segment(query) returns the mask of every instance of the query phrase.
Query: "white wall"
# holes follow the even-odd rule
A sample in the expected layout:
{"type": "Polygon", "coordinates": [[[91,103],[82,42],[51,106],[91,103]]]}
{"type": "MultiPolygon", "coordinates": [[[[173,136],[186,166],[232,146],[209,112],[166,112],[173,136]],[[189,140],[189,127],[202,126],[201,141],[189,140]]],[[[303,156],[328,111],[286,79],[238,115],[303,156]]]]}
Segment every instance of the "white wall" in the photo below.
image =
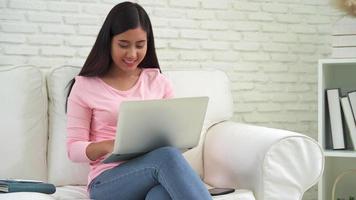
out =
{"type": "MultiPolygon", "coordinates": [[[[298,131],[315,138],[317,137],[317,59],[329,57],[331,50],[331,26],[341,14],[329,7],[327,0],[159,0],[139,0],[138,2],[148,11],[153,24],[157,50],[162,69],[201,68],[217,68],[226,71],[231,79],[235,105],[235,120],[249,123],[298,131]]],[[[47,69],[55,65],[69,64],[82,65],[92,46],[104,18],[113,5],[120,1],[106,0],[0,0],[0,65],[31,64],[47,69]]],[[[304,199],[316,199],[315,187],[305,195],[304,199]]]]}

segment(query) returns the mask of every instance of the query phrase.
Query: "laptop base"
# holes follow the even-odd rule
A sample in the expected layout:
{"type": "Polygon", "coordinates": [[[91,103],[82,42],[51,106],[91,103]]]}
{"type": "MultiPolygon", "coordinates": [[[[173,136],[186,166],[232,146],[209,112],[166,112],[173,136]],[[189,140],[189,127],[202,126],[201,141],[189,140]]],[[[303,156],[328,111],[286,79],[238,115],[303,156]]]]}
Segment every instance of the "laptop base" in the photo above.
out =
{"type": "Polygon", "coordinates": [[[108,157],[102,161],[102,162],[106,164],[114,162],[125,161],[138,157],[145,154],[146,153],[133,153],[131,154],[112,154],[108,157]]]}

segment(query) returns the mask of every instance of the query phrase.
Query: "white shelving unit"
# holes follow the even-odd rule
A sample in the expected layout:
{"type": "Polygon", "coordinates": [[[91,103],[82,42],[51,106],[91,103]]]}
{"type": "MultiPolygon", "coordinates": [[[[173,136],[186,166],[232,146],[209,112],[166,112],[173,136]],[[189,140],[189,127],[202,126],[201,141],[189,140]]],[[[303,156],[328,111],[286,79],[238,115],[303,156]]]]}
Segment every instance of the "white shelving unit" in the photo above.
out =
{"type": "MultiPolygon", "coordinates": [[[[323,175],[318,185],[318,200],[332,200],[331,196],[333,184],[337,176],[345,170],[356,169],[356,150],[350,149],[350,145],[347,145],[349,149],[343,150],[333,150],[330,148],[329,139],[327,139],[330,135],[330,125],[328,114],[326,108],[326,104],[325,89],[330,88],[341,88],[341,94],[344,96],[350,91],[356,90],[356,59],[324,59],[319,61],[318,72],[318,140],[325,152],[324,154],[325,158],[325,167],[323,175]]],[[[348,196],[354,196],[356,199],[356,192],[355,188],[356,182],[356,175],[348,177],[338,184],[335,200],[339,197],[342,197],[348,200],[348,196]]],[[[348,131],[345,127],[343,131],[348,131]]]]}

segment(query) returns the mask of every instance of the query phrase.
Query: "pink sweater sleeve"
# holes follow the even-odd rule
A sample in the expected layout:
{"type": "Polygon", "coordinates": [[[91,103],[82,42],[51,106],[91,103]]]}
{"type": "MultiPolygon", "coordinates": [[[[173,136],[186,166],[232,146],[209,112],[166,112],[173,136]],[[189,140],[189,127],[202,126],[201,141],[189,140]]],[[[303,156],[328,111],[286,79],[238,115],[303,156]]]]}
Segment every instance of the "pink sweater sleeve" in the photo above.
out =
{"type": "Polygon", "coordinates": [[[91,142],[89,141],[90,127],[92,111],[88,105],[84,100],[86,98],[83,98],[85,90],[82,86],[82,82],[81,78],[76,78],[76,81],[71,91],[70,95],[68,99],[67,110],[67,151],[69,159],[75,162],[90,162],[91,160],[87,157],[86,152],[86,148],[91,142]]]}

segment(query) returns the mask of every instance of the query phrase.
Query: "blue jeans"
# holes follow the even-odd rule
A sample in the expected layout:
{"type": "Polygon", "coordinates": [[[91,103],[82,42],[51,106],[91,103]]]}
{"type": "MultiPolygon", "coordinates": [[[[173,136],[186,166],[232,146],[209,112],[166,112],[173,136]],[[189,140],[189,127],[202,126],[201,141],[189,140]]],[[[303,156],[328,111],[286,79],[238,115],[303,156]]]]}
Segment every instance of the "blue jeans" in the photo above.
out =
{"type": "Polygon", "coordinates": [[[94,179],[89,186],[90,198],[97,200],[170,200],[213,200],[200,178],[190,166],[177,148],[169,147],[163,147],[152,151],[142,156],[126,162],[112,169],[105,171],[94,179]]]}

